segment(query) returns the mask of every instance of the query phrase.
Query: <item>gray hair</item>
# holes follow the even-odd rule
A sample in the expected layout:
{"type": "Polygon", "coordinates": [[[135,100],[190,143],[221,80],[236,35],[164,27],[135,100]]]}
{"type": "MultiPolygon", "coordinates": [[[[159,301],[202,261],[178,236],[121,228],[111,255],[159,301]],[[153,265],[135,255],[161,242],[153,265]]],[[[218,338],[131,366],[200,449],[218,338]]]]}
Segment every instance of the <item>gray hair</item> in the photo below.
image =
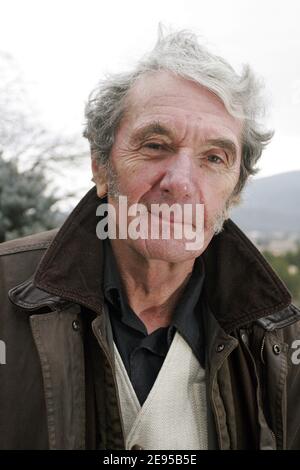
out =
{"type": "Polygon", "coordinates": [[[107,166],[115,135],[121,120],[127,108],[126,98],[133,85],[142,75],[157,71],[169,71],[181,77],[195,82],[205,87],[221,99],[230,114],[244,121],[242,148],[242,157],[239,180],[232,195],[238,196],[244,186],[249,175],[253,175],[258,171],[255,166],[264,148],[270,142],[274,132],[265,130],[261,127],[260,120],[264,114],[264,101],[262,95],[263,84],[254,74],[248,65],[244,65],[240,75],[222,58],[213,54],[205,47],[199,44],[196,35],[188,31],[179,31],[164,35],[160,29],[158,40],[153,50],[140,60],[133,71],[126,73],[115,74],[100,82],[98,86],[90,95],[85,109],[86,125],[83,136],[89,139],[92,155],[100,163],[107,166]]]}

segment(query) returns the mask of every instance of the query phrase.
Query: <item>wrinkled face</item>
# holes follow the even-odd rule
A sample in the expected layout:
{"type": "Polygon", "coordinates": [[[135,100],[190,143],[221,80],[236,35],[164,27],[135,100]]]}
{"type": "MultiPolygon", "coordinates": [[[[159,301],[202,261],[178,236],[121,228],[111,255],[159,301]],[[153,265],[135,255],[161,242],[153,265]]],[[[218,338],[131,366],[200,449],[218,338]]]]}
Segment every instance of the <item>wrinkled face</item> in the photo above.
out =
{"type": "MultiPolygon", "coordinates": [[[[224,210],[238,181],[241,158],[241,141],[242,123],[230,115],[219,98],[206,89],[190,81],[176,77],[165,71],[141,77],[131,90],[128,99],[128,109],[119,127],[111,153],[111,165],[116,176],[119,193],[128,197],[128,204],[143,203],[151,213],[151,203],[181,204],[204,204],[204,243],[202,248],[195,251],[186,251],[186,239],[178,240],[129,239],[121,241],[149,259],[160,259],[172,262],[178,262],[199,256],[206,248],[214,234],[217,223],[224,214],[224,210]]],[[[118,203],[116,198],[110,196],[109,200],[118,210],[118,203]]]]}

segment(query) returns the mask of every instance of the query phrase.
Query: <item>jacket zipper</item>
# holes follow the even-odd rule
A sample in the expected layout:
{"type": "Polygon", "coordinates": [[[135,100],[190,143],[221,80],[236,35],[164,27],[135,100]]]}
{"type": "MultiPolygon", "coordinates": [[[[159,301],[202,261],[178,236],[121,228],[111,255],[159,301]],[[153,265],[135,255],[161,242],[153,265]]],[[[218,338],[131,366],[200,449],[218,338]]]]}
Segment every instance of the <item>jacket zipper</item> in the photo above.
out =
{"type": "Polygon", "coordinates": [[[217,373],[225,361],[229,356],[233,350],[235,348],[228,350],[228,351],[224,356],[222,362],[221,362],[219,367],[216,369],[214,377],[212,383],[212,392],[211,396],[214,414],[216,423],[218,440],[220,450],[223,450],[222,443],[221,434],[220,423],[218,417],[217,407],[214,399],[213,388],[217,377],[217,373]]]}
{"type": "Polygon", "coordinates": [[[274,441],[275,449],[277,448],[277,443],[275,433],[270,429],[271,434],[274,441]]]}
{"type": "Polygon", "coordinates": [[[263,352],[265,344],[265,334],[263,337],[261,346],[260,351],[260,357],[263,364],[265,365],[264,357],[263,356],[263,352]]]}
{"type": "MultiPolygon", "coordinates": [[[[257,405],[259,408],[259,392],[261,392],[261,386],[257,372],[257,368],[252,354],[247,344],[245,344],[245,347],[248,353],[254,368],[257,381],[257,386],[258,388],[256,393],[257,399],[257,405]]],[[[261,345],[260,350],[260,359],[265,366],[265,362],[263,357],[263,353],[265,345],[265,341],[266,335],[264,334],[261,345]]],[[[274,442],[275,449],[277,449],[277,443],[276,436],[272,429],[268,426],[271,435],[274,442]]]]}

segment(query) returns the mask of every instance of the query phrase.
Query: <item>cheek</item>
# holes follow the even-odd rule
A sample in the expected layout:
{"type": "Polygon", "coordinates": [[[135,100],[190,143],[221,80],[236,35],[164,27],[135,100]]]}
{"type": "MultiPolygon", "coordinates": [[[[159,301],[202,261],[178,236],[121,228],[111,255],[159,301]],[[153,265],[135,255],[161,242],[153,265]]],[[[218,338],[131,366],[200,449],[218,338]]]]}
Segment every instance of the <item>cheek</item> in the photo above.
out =
{"type": "Polygon", "coordinates": [[[236,175],[235,176],[231,175],[223,175],[223,178],[217,178],[212,181],[208,184],[203,192],[203,195],[206,218],[210,218],[219,213],[223,210],[234,189],[238,179],[236,175]]]}
{"type": "Polygon", "coordinates": [[[118,158],[112,158],[113,165],[118,176],[118,180],[121,193],[128,196],[128,199],[134,202],[138,202],[144,194],[151,190],[163,173],[163,170],[159,164],[159,162],[147,162],[135,155],[119,155],[118,158]]]}
{"type": "Polygon", "coordinates": [[[151,189],[152,185],[152,181],[155,175],[151,173],[145,165],[141,167],[137,165],[133,165],[129,167],[126,165],[122,165],[124,166],[118,168],[117,173],[119,176],[119,184],[120,190],[122,194],[128,197],[128,201],[135,202],[139,202],[143,195],[151,189]]]}

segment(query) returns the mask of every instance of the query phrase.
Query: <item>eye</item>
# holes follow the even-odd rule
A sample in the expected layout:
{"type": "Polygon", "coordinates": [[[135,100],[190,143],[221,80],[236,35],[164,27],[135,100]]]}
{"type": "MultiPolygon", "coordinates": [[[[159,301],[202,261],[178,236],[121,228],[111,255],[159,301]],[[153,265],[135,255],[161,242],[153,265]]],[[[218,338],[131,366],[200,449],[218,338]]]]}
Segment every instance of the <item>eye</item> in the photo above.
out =
{"type": "Polygon", "coordinates": [[[217,155],[213,154],[207,156],[208,161],[215,164],[220,164],[224,163],[224,159],[221,157],[217,155]]]}
{"type": "Polygon", "coordinates": [[[161,150],[163,149],[163,145],[159,143],[153,142],[151,142],[144,145],[144,147],[145,147],[152,150],[161,150]]]}

